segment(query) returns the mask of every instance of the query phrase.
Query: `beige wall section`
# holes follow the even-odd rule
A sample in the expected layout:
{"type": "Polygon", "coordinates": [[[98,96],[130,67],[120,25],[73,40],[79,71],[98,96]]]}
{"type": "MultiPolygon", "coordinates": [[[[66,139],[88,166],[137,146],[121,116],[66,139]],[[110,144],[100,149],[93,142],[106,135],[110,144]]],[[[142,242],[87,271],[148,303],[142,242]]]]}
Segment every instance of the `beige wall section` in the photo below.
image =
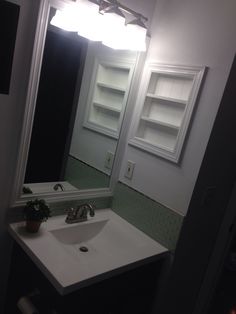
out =
{"type": "Polygon", "coordinates": [[[29,72],[30,62],[30,58],[32,50],[32,38],[34,28],[32,20],[35,19],[36,10],[35,9],[38,5],[38,1],[24,0],[13,0],[12,2],[20,5],[21,7],[18,27],[11,79],[10,91],[10,95],[0,95],[0,152],[0,225],[0,279],[0,313],[3,313],[2,308],[9,264],[10,262],[11,242],[8,236],[6,228],[6,214],[9,204],[15,168],[18,146],[26,95],[27,83],[29,72]]]}
{"type": "Polygon", "coordinates": [[[120,175],[120,180],[152,198],[182,214],[186,214],[201,163],[223,92],[236,49],[236,39],[235,35],[236,23],[235,15],[236,9],[236,0],[227,0],[223,2],[219,0],[158,0],[154,14],[151,30],[151,40],[148,55],[149,60],[157,62],[186,65],[207,66],[208,70],[199,101],[189,133],[186,139],[181,162],[179,166],[129,146],[127,148],[120,175]],[[127,160],[135,161],[136,165],[132,181],[124,177],[127,160]]]}

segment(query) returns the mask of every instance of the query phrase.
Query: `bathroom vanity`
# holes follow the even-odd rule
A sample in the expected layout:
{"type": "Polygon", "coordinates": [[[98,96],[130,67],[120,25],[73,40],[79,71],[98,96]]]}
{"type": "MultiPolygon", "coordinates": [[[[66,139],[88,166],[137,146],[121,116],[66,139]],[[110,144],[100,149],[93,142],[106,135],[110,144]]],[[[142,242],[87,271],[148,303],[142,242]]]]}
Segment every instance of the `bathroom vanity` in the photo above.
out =
{"type": "Polygon", "coordinates": [[[19,298],[30,293],[36,289],[40,295],[39,307],[56,308],[57,313],[71,313],[78,313],[79,308],[83,309],[82,313],[132,313],[132,308],[136,308],[135,313],[146,314],[151,306],[161,266],[169,254],[167,249],[131,225],[109,209],[96,210],[96,215],[83,222],[71,224],[66,224],[64,215],[50,218],[41,228],[40,232],[36,234],[30,234],[25,231],[24,222],[13,223],[9,225],[9,232],[16,242],[12,264],[12,269],[8,295],[10,299],[8,306],[10,312],[14,309],[19,298]]]}

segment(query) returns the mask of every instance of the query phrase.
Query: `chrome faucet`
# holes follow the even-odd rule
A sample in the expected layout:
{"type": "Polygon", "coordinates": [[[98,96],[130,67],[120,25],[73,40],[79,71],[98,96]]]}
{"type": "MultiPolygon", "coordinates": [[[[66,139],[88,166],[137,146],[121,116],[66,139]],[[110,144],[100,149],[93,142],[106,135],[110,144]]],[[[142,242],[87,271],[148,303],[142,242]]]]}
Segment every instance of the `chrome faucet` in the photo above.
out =
{"type": "Polygon", "coordinates": [[[90,204],[86,203],[85,204],[79,205],[76,209],[72,208],[71,208],[68,210],[67,211],[66,223],[73,223],[85,221],[88,219],[88,213],[89,211],[89,215],[92,217],[95,215],[94,206],[90,204]]]}
{"type": "Polygon", "coordinates": [[[64,188],[62,184],[60,183],[58,183],[54,185],[53,188],[55,191],[58,191],[60,187],[61,191],[64,191],[64,188]]]}

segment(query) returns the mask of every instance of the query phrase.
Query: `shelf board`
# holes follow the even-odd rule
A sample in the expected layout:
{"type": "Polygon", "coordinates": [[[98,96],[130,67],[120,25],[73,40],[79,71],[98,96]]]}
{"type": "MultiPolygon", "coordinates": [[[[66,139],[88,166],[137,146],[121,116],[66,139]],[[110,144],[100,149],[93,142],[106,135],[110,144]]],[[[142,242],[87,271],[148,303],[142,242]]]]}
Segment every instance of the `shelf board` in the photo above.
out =
{"type": "Polygon", "coordinates": [[[176,129],[174,130],[179,130],[180,128],[180,126],[178,125],[173,124],[162,121],[155,119],[154,119],[147,117],[143,116],[142,115],[141,120],[152,124],[163,126],[169,128],[176,129]]]}
{"type": "Polygon", "coordinates": [[[126,89],[115,85],[105,83],[99,82],[97,82],[97,86],[103,88],[110,89],[117,92],[124,93],[126,92],[126,89]]]}
{"type": "Polygon", "coordinates": [[[170,147],[159,144],[157,145],[153,144],[152,142],[147,140],[140,137],[135,137],[135,138],[130,140],[128,143],[128,144],[139,148],[145,150],[149,151],[148,152],[156,154],[156,150],[160,149],[163,150],[170,152],[173,152],[174,148],[170,148],[170,147]]]}
{"type": "Polygon", "coordinates": [[[111,106],[107,105],[97,102],[93,102],[93,105],[96,107],[104,109],[104,110],[111,111],[115,113],[119,114],[121,113],[121,109],[115,108],[111,106]]]}
{"type": "Polygon", "coordinates": [[[146,96],[146,97],[155,99],[162,100],[168,102],[180,104],[185,105],[187,104],[187,101],[185,100],[177,99],[169,97],[165,97],[156,95],[157,94],[148,93],[146,96]]]}
{"type": "Polygon", "coordinates": [[[117,135],[118,130],[117,129],[113,129],[107,128],[102,125],[92,121],[91,121],[84,123],[83,127],[98,133],[100,133],[112,138],[117,139],[118,139],[118,133],[117,135]]]}
{"type": "Polygon", "coordinates": [[[102,128],[108,130],[112,132],[117,132],[117,129],[115,128],[113,128],[106,126],[98,121],[96,120],[92,120],[88,121],[88,123],[92,123],[91,124],[100,128],[102,128]]]}

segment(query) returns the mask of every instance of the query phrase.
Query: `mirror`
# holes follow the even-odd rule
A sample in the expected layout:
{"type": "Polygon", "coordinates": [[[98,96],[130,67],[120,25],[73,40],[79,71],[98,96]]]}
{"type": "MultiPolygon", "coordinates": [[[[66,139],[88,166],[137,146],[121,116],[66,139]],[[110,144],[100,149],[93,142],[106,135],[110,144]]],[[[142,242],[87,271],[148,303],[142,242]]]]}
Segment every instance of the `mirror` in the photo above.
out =
{"type": "Polygon", "coordinates": [[[75,33],[64,31],[49,24],[57,9],[62,8],[69,1],[55,0],[42,0],[39,18],[36,42],[31,72],[31,80],[28,94],[26,119],[30,117],[30,122],[26,121],[21,142],[27,144],[23,149],[18,165],[17,183],[18,194],[22,194],[23,185],[23,197],[41,194],[49,195],[53,193],[63,192],[69,195],[88,190],[109,191],[110,181],[123,120],[129,97],[130,90],[135,80],[135,76],[140,60],[140,53],[129,51],[114,50],[99,43],[89,41],[79,36],[75,33]]]}
{"type": "Polygon", "coordinates": [[[52,18],[56,12],[55,8],[51,6],[49,14],[40,75],[33,126],[25,175],[23,192],[26,194],[30,193],[103,188],[108,188],[118,139],[127,101],[134,66],[137,56],[137,52],[125,51],[116,51],[96,42],[90,42],[76,33],[65,31],[50,24],[52,18]]]}

